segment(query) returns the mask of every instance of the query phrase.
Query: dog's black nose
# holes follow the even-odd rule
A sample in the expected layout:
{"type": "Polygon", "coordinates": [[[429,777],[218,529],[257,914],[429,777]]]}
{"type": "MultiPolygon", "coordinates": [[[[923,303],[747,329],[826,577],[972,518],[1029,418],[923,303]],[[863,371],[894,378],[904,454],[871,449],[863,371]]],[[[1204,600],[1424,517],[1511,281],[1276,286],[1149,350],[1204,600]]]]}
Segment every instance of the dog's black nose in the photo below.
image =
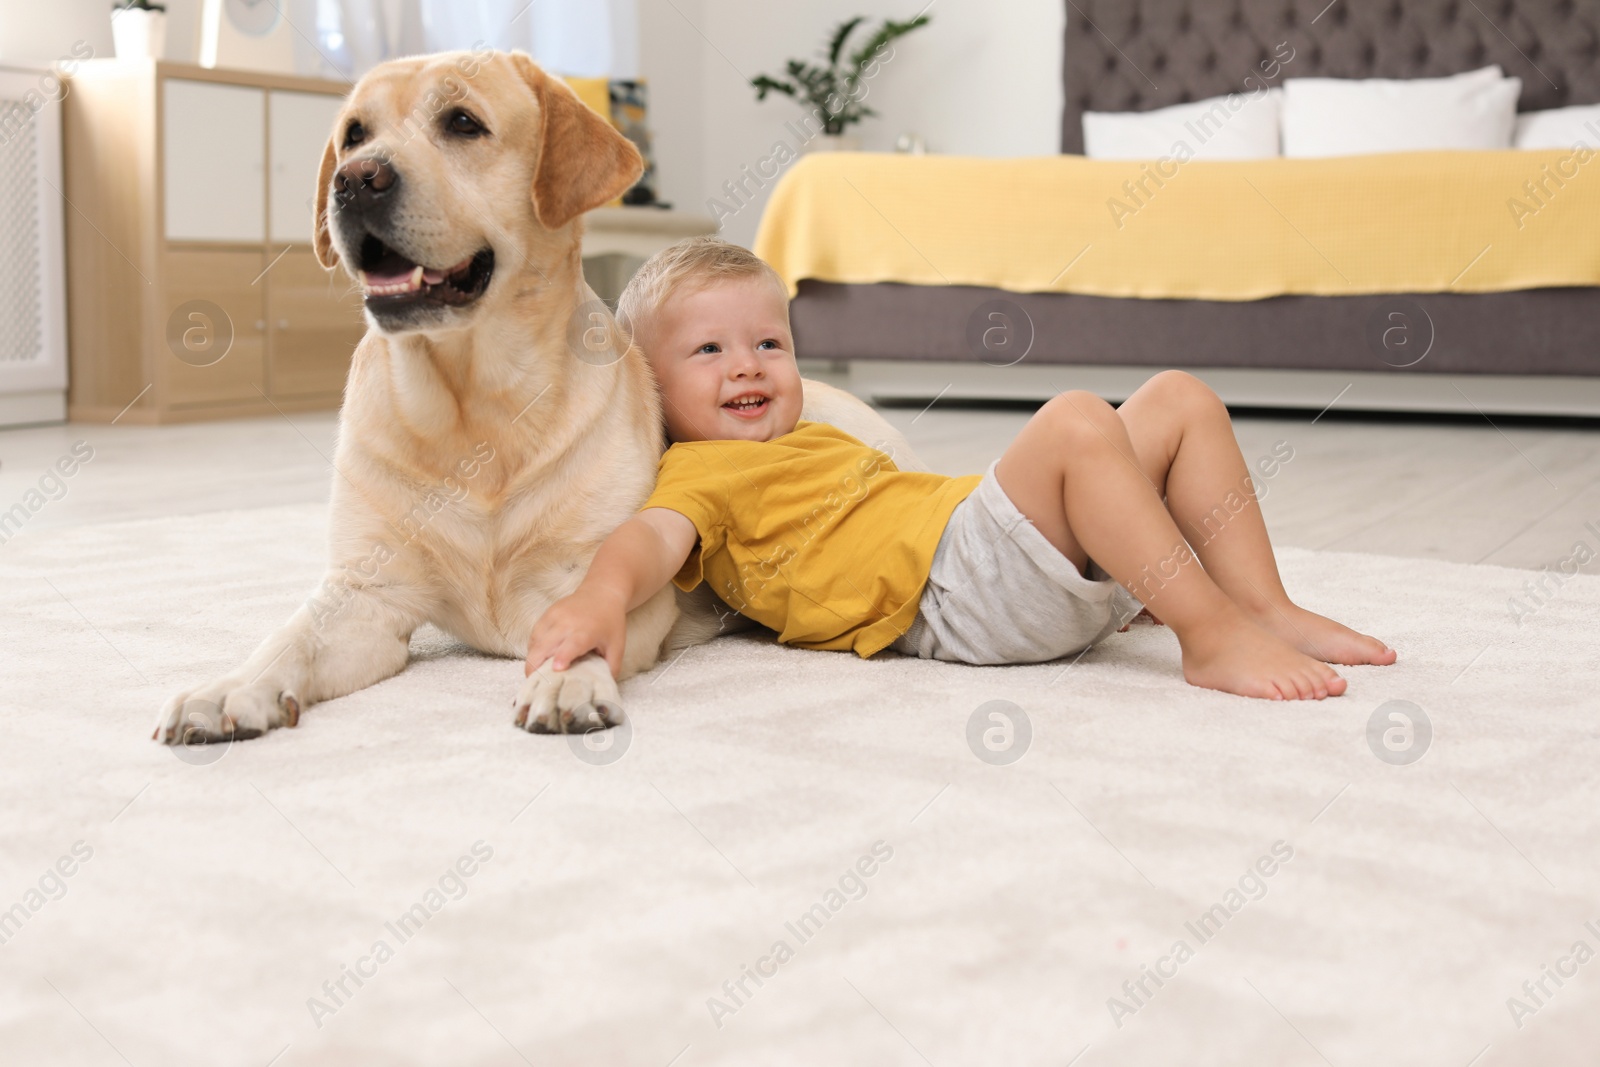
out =
{"type": "Polygon", "coordinates": [[[368,202],[379,200],[393,191],[399,180],[399,174],[388,161],[375,158],[350,160],[336,171],[333,181],[335,193],[346,206],[361,206],[368,202]]]}

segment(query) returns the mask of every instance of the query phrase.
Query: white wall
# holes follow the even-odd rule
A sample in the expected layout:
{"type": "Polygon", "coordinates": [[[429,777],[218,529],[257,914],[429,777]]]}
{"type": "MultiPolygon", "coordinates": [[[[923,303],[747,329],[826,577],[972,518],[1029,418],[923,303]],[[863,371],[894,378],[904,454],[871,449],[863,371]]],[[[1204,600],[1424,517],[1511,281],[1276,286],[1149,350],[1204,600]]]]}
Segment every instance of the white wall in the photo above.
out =
{"type": "MultiPolygon", "coordinates": [[[[73,47],[79,41],[87,42],[97,58],[110,58],[113,52],[110,24],[111,0],[0,0],[0,64],[41,68],[63,57],[71,56],[73,47]]],[[[201,0],[163,0],[168,11],[167,57],[194,63],[197,54],[197,37],[201,0]]]]}
{"type": "Polygon", "coordinates": [[[703,199],[707,124],[704,120],[704,42],[694,27],[704,23],[704,0],[639,0],[641,73],[647,83],[659,198],[678,207],[697,209],[703,199]]]}
{"type": "MultiPolygon", "coordinates": [[[[796,140],[784,124],[803,115],[802,108],[782,96],[758,104],[748,80],[761,72],[781,76],[786,59],[815,56],[834,26],[847,17],[865,13],[874,27],[882,18],[908,19],[921,9],[920,3],[888,0],[811,0],[804,5],[772,0],[641,0],[645,75],[650,78],[662,194],[680,207],[710,213],[706,202],[745,167],[771,155],[778,139],[796,140]],[[698,101],[695,86],[681,75],[699,69],[698,101]],[[688,155],[698,142],[699,166],[688,155]],[[675,79],[670,86],[661,79],[668,71],[675,79]]],[[[854,128],[868,150],[888,150],[902,131],[919,132],[936,153],[984,156],[1056,155],[1061,109],[1061,54],[1065,12],[1063,0],[937,0],[927,9],[932,22],[897,43],[895,57],[871,83],[867,103],[880,113],[854,128]]],[[[749,245],[771,185],[724,223],[724,237],[749,245]]]]}

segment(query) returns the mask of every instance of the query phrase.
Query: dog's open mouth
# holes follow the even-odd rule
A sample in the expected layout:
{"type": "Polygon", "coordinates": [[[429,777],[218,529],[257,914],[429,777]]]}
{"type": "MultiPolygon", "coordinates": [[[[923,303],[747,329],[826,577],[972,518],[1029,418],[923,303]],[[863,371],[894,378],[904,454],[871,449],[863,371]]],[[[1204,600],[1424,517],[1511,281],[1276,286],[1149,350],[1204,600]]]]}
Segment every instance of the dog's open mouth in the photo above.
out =
{"type": "Polygon", "coordinates": [[[366,301],[371,307],[394,307],[423,302],[455,306],[467,305],[481,296],[489,284],[494,268],[493,249],[485,248],[450,267],[435,269],[414,262],[387,246],[377,237],[370,234],[363,240],[360,251],[360,276],[366,301]]]}

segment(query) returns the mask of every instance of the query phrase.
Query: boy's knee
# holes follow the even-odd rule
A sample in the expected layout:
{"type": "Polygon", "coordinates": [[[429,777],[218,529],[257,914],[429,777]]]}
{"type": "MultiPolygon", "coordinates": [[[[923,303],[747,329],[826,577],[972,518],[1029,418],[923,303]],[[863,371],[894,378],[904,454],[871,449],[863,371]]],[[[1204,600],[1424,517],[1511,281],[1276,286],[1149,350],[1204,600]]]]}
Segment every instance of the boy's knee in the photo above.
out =
{"type": "Polygon", "coordinates": [[[1181,370],[1172,369],[1161,372],[1149,379],[1144,387],[1155,392],[1163,403],[1192,410],[1226,413],[1226,407],[1214,391],[1196,376],[1181,370]]]}
{"type": "Polygon", "coordinates": [[[1115,431],[1120,428],[1120,421],[1114,408],[1100,396],[1084,390],[1073,390],[1059,394],[1046,403],[1042,411],[1046,414],[1053,429],[1059,434],[1075,443],[1109,442],[1115,431]]]}

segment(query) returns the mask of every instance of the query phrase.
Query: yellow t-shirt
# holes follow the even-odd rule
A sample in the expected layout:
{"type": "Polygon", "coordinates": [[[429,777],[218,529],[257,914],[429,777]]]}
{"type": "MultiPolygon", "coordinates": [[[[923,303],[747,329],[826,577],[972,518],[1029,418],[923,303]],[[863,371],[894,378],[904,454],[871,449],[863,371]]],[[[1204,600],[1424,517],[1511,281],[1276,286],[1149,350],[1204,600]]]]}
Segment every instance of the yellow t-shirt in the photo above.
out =
{"type": "Polygon", "coordinates": [[[956,505],[977,487],[981,475],[953,476],[898,470],[889,455],[825,423],[801,420],[793,431],[766,442],[708,441],[674,443],[660,460],[657,487],[643,506],[673,509],[693,522],[701,539],[673,580],[679,588],[690,592],[704,579],[729,607],[779,633],[779,642],[809,649],[853,650],[865,659],[889,645],[913,623],[937,544],[956,505]]]}

